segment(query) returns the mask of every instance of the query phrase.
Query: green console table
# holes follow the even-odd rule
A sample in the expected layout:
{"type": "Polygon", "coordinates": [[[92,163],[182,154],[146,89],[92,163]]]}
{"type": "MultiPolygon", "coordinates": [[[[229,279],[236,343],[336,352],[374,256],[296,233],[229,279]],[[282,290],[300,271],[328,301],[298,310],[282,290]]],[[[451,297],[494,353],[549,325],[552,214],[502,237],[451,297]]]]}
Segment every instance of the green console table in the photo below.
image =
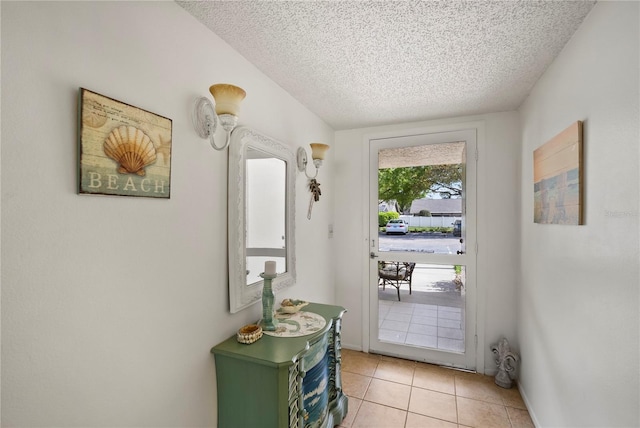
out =
{"type": "Polygon", "coordinates": [[[265,335],[255,343],[248,345],[239,343],[234,336],[212,348],[216,365],[218,408],[218,428],[300,428],[333,427],[341,423],[348,410],[348,398],[342,393],[341,374],[341,323],[345,309],[338,306],[311,303],[302,310],[320,315],[326,319],[326,326],[316,333],[299,337],[277,337],[265,335]]]}

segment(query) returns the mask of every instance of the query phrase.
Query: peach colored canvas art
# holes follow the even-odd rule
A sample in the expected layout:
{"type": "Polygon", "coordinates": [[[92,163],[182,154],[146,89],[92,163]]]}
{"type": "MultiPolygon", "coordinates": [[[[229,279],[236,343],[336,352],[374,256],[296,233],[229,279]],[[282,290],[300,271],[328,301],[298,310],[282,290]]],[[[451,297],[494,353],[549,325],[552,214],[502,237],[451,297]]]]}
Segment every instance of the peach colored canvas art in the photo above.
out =
{"type": "Polygon", "coordinates": [[[581,121],[577,121],[543,145],[534,151],[534,222],[544,224],[560,224],[579,225],[583,224],[583,194],[582,137],[583,133],[581,121]]]}

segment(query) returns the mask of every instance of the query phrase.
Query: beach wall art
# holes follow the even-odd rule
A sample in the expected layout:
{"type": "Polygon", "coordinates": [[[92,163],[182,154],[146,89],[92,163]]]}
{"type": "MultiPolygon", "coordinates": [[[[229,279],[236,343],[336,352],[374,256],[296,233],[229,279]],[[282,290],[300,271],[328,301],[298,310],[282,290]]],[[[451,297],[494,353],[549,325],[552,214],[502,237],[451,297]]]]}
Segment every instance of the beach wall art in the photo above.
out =
{"type": "Polygon", "coordinates": [[[584,175],[583,166],[583,121],[577,121],[533,152],[534,182],[534,222],[542,224],[555,224],[578,225],[584,224],[583,211],[584,175]]]}
{"type": "Polygon", "coordinates": [[[92,194],[165,198],[170,198],[171,166],[172,120],[85,89],[81,87],[79,101],[79,194],[92,194]]]}

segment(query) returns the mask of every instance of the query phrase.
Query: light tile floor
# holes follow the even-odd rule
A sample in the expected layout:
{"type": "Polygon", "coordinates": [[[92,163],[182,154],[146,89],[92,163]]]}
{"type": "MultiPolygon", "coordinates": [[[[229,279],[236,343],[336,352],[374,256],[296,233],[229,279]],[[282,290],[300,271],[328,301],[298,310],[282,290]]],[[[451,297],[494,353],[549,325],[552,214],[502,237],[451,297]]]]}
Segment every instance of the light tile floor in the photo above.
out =
{"type": "Polygon", "coordinates": [[[381,341],[425,347],[457,352],[464,352],[464,314],[461,308],[428,304],[408,303],[396,301],[379,300],[379,308],[378,317],[379,331],[378,336],[381,341]]]}
{"type": "Polygon", "coordinates": [[[427,364],[342,349],[342,378],[343,390],[349,398],[349,412],[340,426],[344,428],[419,428],[442,427],[450,428],[465,427],[515,427],[529,428],[534,426],[517,388],[505,389],[496,386],[492,377],[454,370],[427,364]]]}

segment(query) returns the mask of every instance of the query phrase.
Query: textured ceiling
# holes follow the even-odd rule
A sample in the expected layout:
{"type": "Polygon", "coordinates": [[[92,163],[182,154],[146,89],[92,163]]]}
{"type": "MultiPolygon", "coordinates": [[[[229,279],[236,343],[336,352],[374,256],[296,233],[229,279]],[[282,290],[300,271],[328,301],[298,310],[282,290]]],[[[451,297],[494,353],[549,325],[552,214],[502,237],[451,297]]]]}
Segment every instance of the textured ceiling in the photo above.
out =
{"type": "Polygon", "coordinates": [[[460,164],[465,162],[464,155],[465,142],[450,142],[452,143],[432,144],[386,149],[380,150],[378,154],[379,158],[379,168],[389,168],[418,166],[435,165],[460,164]]]}
{"type": "Polygon", "coordinates": [[[274,81],[335,129],[344,129],[472,114],[514,110],[522,103],[537,80],[571,37],[595,3],[590,1],[306,1],[176,1],[181,6],[223,39],[274,81]]]}

